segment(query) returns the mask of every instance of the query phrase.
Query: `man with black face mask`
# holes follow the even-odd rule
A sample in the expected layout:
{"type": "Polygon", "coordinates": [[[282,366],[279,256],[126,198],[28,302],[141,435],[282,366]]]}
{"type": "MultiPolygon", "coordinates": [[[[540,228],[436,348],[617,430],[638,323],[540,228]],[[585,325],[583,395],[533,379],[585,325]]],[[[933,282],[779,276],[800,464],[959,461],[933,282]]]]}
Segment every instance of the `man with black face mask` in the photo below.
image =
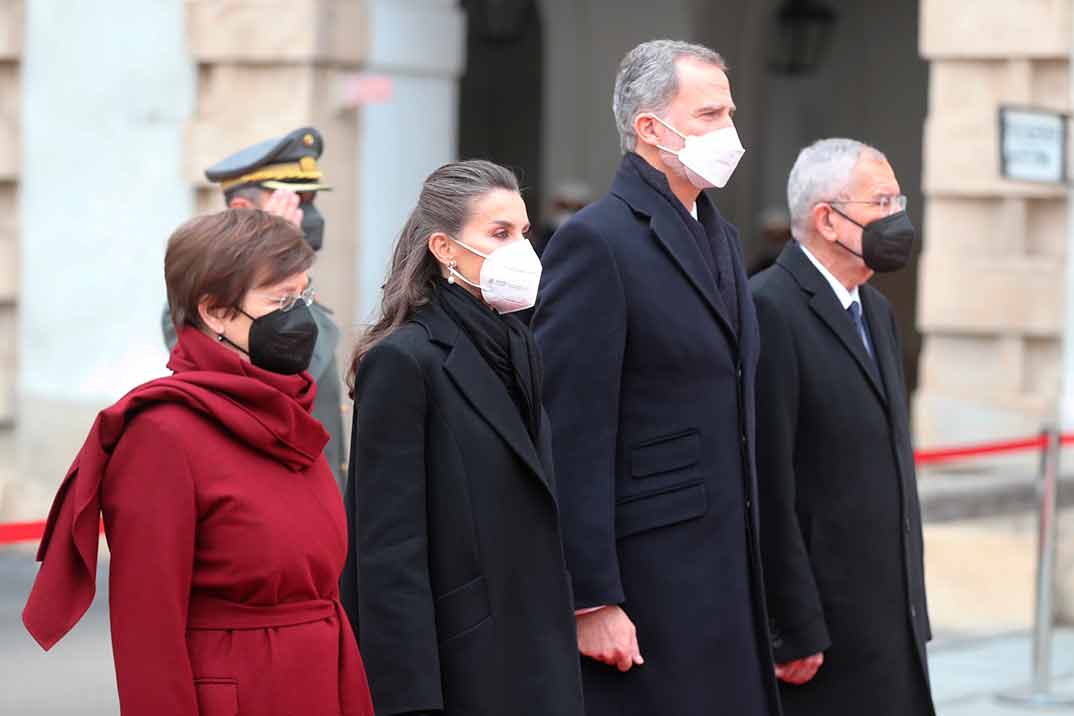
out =
{"type": "Polygon", "coordinates": [[[908,263],[916,236],[894,173],[883,153],[854,140],[827,138],[801,151],[788,180],[788,196],[793,238],[773,265],[750,280],[762,338],[757,386],[758,471],[762,554],[773,647],[785,716],[810,715],[933,716],[925,645],[931,637],[924,586],[922,532],[903,370],[892,308],[881,293],[866,283],[877,272],[897,271],[908,263]]]}
{"type": "MultiPolygon", "coordinates": [[[[323,151],[323,138],[316,128],[302,127],[280,137],[267,140],[241,150],[205,170],[207,180],[219,185],[229,208],[256,208],[287,219],[302,229],[305,239],[316,252],[323,246],[324,219],[315,205],[317,192],[332,189],[322,182],[323,174],[317,162],[323,151]]],[[[317,338],[308,370],[317,382],[318,390],[312,413],[328,430],[331,438],[324,451],[342,491],[346,472],[343,466],[342,386],[335,351],[341,334],[328,309],[315,301],[308,306],[317,326],[317,338]]],[[[162,317],[162,329],[166,345],[170,351],[176,343],[176,333],[166,304],[162,317]]]]}

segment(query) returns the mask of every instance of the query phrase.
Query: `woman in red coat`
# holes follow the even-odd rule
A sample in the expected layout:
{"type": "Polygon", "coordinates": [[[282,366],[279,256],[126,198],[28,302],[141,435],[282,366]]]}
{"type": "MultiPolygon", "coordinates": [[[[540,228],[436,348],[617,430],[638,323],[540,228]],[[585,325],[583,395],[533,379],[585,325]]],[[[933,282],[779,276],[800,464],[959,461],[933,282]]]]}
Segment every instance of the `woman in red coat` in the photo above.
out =
{"type": "Polygon", "coordinates": [[[43,562],[23,615],[27,629],[47,650],[77,622],[93,599],[99,524],[102,513],[110,551],[110,606],[114,657],[122,713],[127,716],[372,715],[372,707],[361,658],[338,598],[338,581],[348,549],[345,516],[336,485],[322,452],[329,435],[310,414],[316,388],[306,369],[316,337],[307,272],[314,254],[291,223],[256,210],[234,209],[188,221],[170,239],[165,260],[168,295],[179,338],[168,365],[175,375],[145,383],[100,414],[56,497],[38,556],[43,562]]]}

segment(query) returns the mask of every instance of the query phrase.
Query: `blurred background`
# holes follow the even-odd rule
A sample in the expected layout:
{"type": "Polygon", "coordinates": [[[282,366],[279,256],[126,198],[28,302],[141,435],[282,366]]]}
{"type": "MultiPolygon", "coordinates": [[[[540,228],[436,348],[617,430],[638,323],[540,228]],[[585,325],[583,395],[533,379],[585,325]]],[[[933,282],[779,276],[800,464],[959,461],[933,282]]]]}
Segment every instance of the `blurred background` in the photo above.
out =
{"type": "MultiPolygon", "coordinates": [[[[393,242],[427,173],[454,158],[489,157],[520,174],[534,227],[554,226],[564,213],[605,193],[620,157],[610,101],[618,61],[636,43],[665,36],[707,44],[725,55],[738,112],[735,122],[747,152],[728,188],[713,195],[721,211],[740,227],[750,268],[764,267],[788,237],[785,180],[799,149],[819,137],[847,135],[885,151],[897,174],[922,246],[910,269],[875,280],[897,311],[918,447],[929,448],[1032,436],[1060,413],[1066,299],[1074,280],[1065,268],[1069,235],[1067,186],[1001,179],[997,111],[1001,105],[1023,105],[1070,112],[1073,0],[280,0],[0,0],[0,523],[41,519],[96,413],[138,383],[166,372],[160,325],[163,250],[169,233],[191,214],[224,208],[222,198],[204,180],[202,169],[244,146],[312,124],[326,137],[321,165],[335,190],[317,199],[326,220],[325,247],[314,270],[320,296],[352,338],[374,311],[393,242]]],[[[993,713],[995,692],[1028,680],[1036,562],[1037,454],[1029,452],[962,460],[920,470],[937,701],[946,716],[993,713]]],[[[17,618],[34,572],[27,545],[0,548],[0,713],[115,713],[103,593],[85,623],[45,658],[22,630],[17,618]]],[[[1074,625],[1074,511],[1060,510],[1056,597],[1057,620],[1074,625]]],[[[1074,686],[1074,635],[1060,628],[1053,650],[1057,683],[1074,686]]]]}

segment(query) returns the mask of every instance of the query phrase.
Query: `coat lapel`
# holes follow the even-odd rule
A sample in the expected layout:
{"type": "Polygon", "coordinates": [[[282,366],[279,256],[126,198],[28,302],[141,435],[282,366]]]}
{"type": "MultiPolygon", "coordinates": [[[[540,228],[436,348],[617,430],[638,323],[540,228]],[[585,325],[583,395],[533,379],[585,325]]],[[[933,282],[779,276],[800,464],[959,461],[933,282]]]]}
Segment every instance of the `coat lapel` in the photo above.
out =
{"type": "Polygon", "coordinates": [[[520,458],[555,498],[554,493],[531,438],[516,407],[503,384],[490,368],[469,339],[445,313],[431,305],[417,319],[430,333],[431,340],[447,347],[449,351],[444,363],[445,371],[474,408],[520,458]]]}
{"type": "Polygon", "coordinates": [[[861,292],[864,316],[868,324],[881,380],[885,388],[885,393],[889,398],[889,404],[893,414],[898,401],[891,400],[892,396],[896,396],[901,389],[901,371],[898,363],[902,358],[890,332],[886,328],[891,318],[881,312],[880,302],[863,286],[861,292]]]}
{"type": "Polygon", "coordinates": [[[729,319],[728,310],[718,295],[714,278],[705,264],[700,252],[687,227],[683,226],[682,219],[670,207],[651,217],[650,225],[653,232],[696,290],[700,293],[716,316],[730,334],[735,336],[735,332],[729,319]]]}
{"type": "MultiPolygon", "coordinates": [[[[853,321],[839,302],[827,281],[805,255],[796,243],[791,242],[785,247],[777,262],[792,274],[803,290],[810,295],[810,307],[837,337],[846,349],[854,358],[882,403],[886,404],[887,399],[876,363],[868,354],[853,321]]],[[[874,354],[879,352],[874,344],[874,354]]]]}
{"type": "Polygon", "coordinates": [[[649,217],[651,230],[693,287],[697,290],[734,341],[736,334],[727,312],[727,308],[718,295],[715,279],[706,265],[692,236],[673,206],[669,205],[667,200],[645,182],[629,164],[630,158],[625,156],[614,181],[611,193],[623,200],[637,213],[649,217]]]}
{"type": "Polygon", "coordinates": [[[757,354],[760,338],[756,321],[756,311],[749,286],[749,279],[747,275],[740,242],[737,233],[729,236],[724,228],[724,237],[727,241],[733,258],[737,297],[739,310],[738,321],[738,342],[739,354],[745,365],[753,365],[753,357],[757,354]]]}

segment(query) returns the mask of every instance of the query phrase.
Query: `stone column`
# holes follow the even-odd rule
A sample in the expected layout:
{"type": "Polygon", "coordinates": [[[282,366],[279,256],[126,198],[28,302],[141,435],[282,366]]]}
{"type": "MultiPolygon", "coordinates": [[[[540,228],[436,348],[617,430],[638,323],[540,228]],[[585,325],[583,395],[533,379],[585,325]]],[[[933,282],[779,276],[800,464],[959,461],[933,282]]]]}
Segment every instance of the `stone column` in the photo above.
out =
{"type": "Polygon", "coordinates": [[[361,240],[351,266],[359,288],[347,310],[355,327],[368,322],[379,306],[380,290],[389,264],[392,247],[417,198],[423,179],[439,166],[457,158],[458,81],[465,64],[465,16],[454,0],[422,0],[403,3],[396,0],[368,0],[368,43],[362,71],[385,77],[391,84],[390,100],[362,108],[358,140],[350,158],[359,168],[358,190],[352,195],[358,210],[358,229],[361,240]]]}
{"type": "Polygon", "coordinates": [[[14,423],[15,351],[16,334],[15,323],[19,281],[17,240],[18,218],[16,200],[21,160],[20,112],[22,107],[20,68],[23,32],[23,0],[7,0],[0,4],[0,430],[9,431],[14,423]]]}
{"type": "Polygon", "coordinates": [[[316,125],[325,137],[325,153],[320,163],[335,191],[322,193],[316,200],[327,221],[325,244],[314,270],[321,301],[335,310],[341,327],[350,324],[350,314],[345,310],[355,289],[348,271],[357,244],[355,200],[357,171],[353,148],[356,142],[357,122],[355,112],[339,111],[338,88],[341,74],[358,67],[368,40],[364,3],[359,0],[185,0],[188,44],[197,67],[197,103],[186,132],[185,178],[196,189],[196,206],[199,213],[225,208],[219,189],[205,181],[203,169],[243,147],[306,125],[316,125]]]}
{"type": "Polygon", "coordinates": [[[0,4],[0,516],[4,514],[5,486],[10,484],[14,475],[14,442],[17,335],[16,323],[18,302],[19,272],[17,188],[21,164],[20,115],[22,102],[20,68],[23,33],[23,0],[6,0],[0,4]]]}
{"type": "MultiPolygon", "coordinates": [[[[158,317],[164,298],[162,262],[164,243],[171,230],[191,213],[190,190],[180,177],[181,127],[189,113],[194,78],[182,37],[182,0],[112,0],[106,13],[95,3],[71,3],[64,0],[35,0],[25,3],[25,24],[15,21],[17,4],[5,2],[0,34],[5,59],[0,68],[0,234],[9,249],[18,194],[19,248],[15,475],[3,489],[0,519],[41,517],[98,410],[141,381],[164,373],[165,354],[158,317]],[[21,78],[10,60],[18,27],[26,30],[21,78]],[[16,122],[17,94],[21,94],[21,132],[16,122]]],[[[0,309],[0,328],[7,337],[0,352],[0,377],[10,373],[10,308],[0,309]]]]}
{"type": "Polygon", "coordinates": [[[1058,394],[1065,273],[1068,209],[1064,187],[1007,181],[1000,178],[997,109],[1002,104],[1031,105],[1070,112],[1071,0],[983,0],[968,5],[960,0],[921,0],[921,53],[931,63],[929,106],[924,145],[925,244],[919,280],[918,324],[924,337],[919,389],[914,402],[917,443],[927,446],[1032,434],[1054,416],[1058,394]]]}
{"type": "Polygon", "coordinates": [[[334,190],[317,198],[327,226],[325,246],[314,268],[320,299],[333,310],[346,337],[339,350],[343,367],[357,328],[376,307],[392,243],[415,200],[423,178],[438,165],[455,158],[457,81],[463,65],[463,16],[453,0],[398,1],[394,0],[186,0],[189,41],[198,68],[197,111],[188,128],[186,177],[196,188],[200,211],[223,208],[221,194],[203,180],[202,169],[239,148],[307,124],[319,127],[326,140],[321,164],[334,190]],[[346,84],[362,72],[387,76],[392,85],[385,102],[364,106],[347,97],[346,84]]]}

